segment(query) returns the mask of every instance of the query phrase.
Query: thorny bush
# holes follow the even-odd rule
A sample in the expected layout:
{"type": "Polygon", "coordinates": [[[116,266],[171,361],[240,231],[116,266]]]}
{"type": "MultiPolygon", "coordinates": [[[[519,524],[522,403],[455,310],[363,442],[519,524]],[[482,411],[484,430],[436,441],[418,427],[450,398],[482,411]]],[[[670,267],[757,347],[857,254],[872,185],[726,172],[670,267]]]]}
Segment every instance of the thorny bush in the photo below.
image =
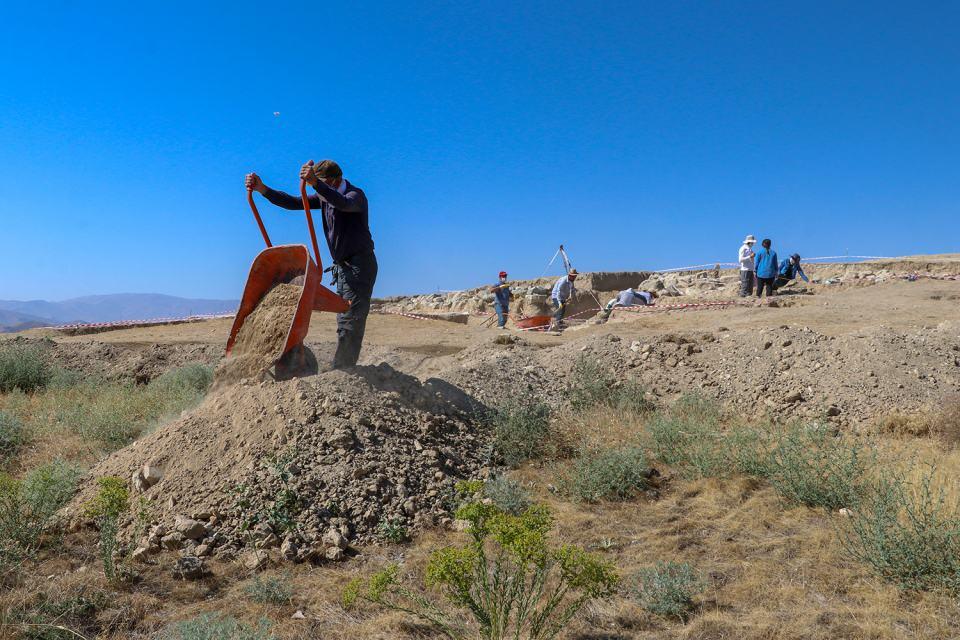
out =
{"type": "Polygon", "coordinates": [[[648,486],[650,470],[643,449],[635,445],[616,448],[602,449],[591,449],[581,452],[562,473],[559,482],[561,491],[579,500],[587,502],[595,502],[606,499],[627,499],[648,486]]]}
{"type": "Polygon", "coordinates": [[[75,493],[80,474],[79,469],[67,463],[57,460],[32,470],[21,481],[6,475],[0,475],[0,551],[1,561],[31,553],[40,547],[45,535],[51,532],[51,524],[57,511],[68,502],[75,493]]]}
{"type": "Polygon", "coordinates": [[[655,566],[643,569],[635,576],[631,591],[632,597],[646,610],[657,615],[686,621],[694,607],[694,597],[704,590],[704,584],[688,563],[658,562],[655,566]]]}
{"type": "Polygon", "coordinates": [[[16,415],[0,410],[0,461],[6,460],[13,456],[24,443],[26,439],[24,432],[24,426],[22,422],[16,415]]]}
{"type": "Polygon", "coordinates": [[[931,469],[921,475],[918,483],[911,483],[899,472],[885,472],[873,482],[852,517],[844,520],[840,528],[840,536],[846,551],[854,558],[868,565],[882,578],[907,590],[944,589],[955,594],[960,593],[960,505],[949,501],[942,483],[936,482],[935,472],[931,469]]]}
{"type": "Polygon", "coordinates": [[[547,454],[550,446],[550,407],[544,403],[528,399],[520,399],[507,402],[493,411],[491,417],[494,435],[494,450],[507,466],[514,467],[527,460],[539,458],[547,454]]]}
{"type": "Polygon", "coordinates": [[[769,459],[768,479],[775,491],[788,502],[833,510],[856,507],[863,493],[866,474],[876,457],[871,448],[852,439],[835,436],[823,425],[814,424],[807,426],[794,426],[786,428],[780,433],[769,459]]]}
{"type": "Polygon", "coordinates": [[[274,640],[275,636],[270,633],[271,626],[268,621],[262,620],[255,626],[247,625],[230,616],[226,616],[214,614],[202,614],[195,617],[170,624],[159,637],[164,640],[274,640]]]}
{"type": "Polygon", "coordinates": [[[0,346],[0,392],[7,393],[17,389],[27,393],[32,393],[42,389],[50,380],[53,374],[49,359],[48,350],[40,345],[32,344],[25,344],[18,341],[12,341],[0,346]]]}
{"type": "Polygon", "coordinates": [[[512,515],[519,515],[528,509],[531,505],[531,500],[529,492],[521,483],[506,476],[498,475],[485,483],[483,487],[483,496],[490,499],[493,504],[505,512],[512,515]]]}
{"type": "Polygon", "coordinates": [[[685,395],[670,409],[657,413],[649,422],[649,431],[655,456],[664,463],[675,466],[687,477],[695,478],[724,476],[730,472],[729,453],[720,426],[722,416],[716,403],[697,395],[685,395]]]}
{"type": "Polygon", "coordinates": [[[568,394],[570,405],[576,411],[582,411],[598,406],[605,406],[620,411],[632,413],[639,413],[653,410],[653,405],[646,397],[645,390],[638,382],[628,379],[619,379],[594,359],[582,356],[576,360],[573,370],[573,385],[568,394]]]}

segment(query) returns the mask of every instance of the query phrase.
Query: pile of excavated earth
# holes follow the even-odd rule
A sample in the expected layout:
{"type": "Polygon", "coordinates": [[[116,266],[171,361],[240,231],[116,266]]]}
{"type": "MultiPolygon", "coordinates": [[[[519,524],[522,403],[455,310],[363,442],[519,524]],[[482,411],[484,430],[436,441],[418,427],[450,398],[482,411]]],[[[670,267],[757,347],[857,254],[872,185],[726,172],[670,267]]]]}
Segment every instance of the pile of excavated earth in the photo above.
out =
{"type": "MultiPolygon", "coordinates": [[[[81,521],[82,506],[97,489],[92,479],[108,475],[128,478],[135,492],[149,504],[146,521],[123,523],[140,559],[167,549],[198,556],[240,557],[251,567],[273,558],[297,561],[348,558],[355,547],[381,538],[393,531],[448,524],[455,482],[496,472],[483,412],[510,399],[530,397],[563,411],[578,359],[590,358],[614,380],[636,379],[656,405],[664,406],[690,391],[718,399],[729,409],[749,418],[823,421],[843,428],[868,428],[893,411],[928,409],[960,390],[960,320],[894,327],[878,323],[834,336],[801,324],[727,328],[711,322],[698,330],[652,332],[626,319],[544,341],[519,332],[473,333],[477,327],[464,327],[465,347],[427,356],[380,344],[365,345],[361,366],[348,371],[330,371],[285,381],[250,374],[217,386],[199,407],[99,462],[67,513],[81,521]]],[[[123,345],[93,342],[54,344],[54,353],[62,365],[91,371],[103,366],[110,375],[143,381],[188,361],[218,362],[223,348],[190,344],[158,346],[138,351],[123,345]]],[[[259,324],[282,323],[283,295],[264,309],[258,309],[236,354],[277,353],[283,336],[259,324]]],[[[322,363],[331,344],[309,344],[322,363]]],[[[229,359],[220,364],[218,377],[232,366],[229,359]]]]}
{"type": "Polygon", "coordinates": [[[651,399],[661,405],[686,392],[718,399],[742,415],[787,420],[800,418],[828,420],[838,425],[866,426],[875,418],[898,409],[908,411],[933,407],[948,395],[960,392],[960,321],[946,321],[933,328],[920,328],[910,334],[881,327],[838,338],[799,325],[749,331],[731,331],[670,333],[633,339],[616,334],[584,336],[546,350],[512,335],[499,338],[507,346],[476,345],[456,355],[458,362],[440,375],[480,402],[497,403],[497,399],[525,394],[562,408],[566,390],[575,382],[571,373],[579,357],[592,359],[614,379],[633,379],[640,382],[651,399]]]}
{"type": "MultiPolygon", "coordinates": [[[[233,556],[245,548],[272,550],[291,560],[342,558],[352,544],[370,542],[387,526],[410,527],[444,520],[455,480],[479,475],[484,467],[485,439],[463,412],[467,405],[459,395],[383,366],[362,368],[352,373],[332,371],[311,377],[280,382],[242,382],[212,394],[198,409],[110,456],[91,470],[93,478],[108,475],[129,478],[137,491],[149,500],[151,519],[158,522],[137,542],[139,556],[167,549],[181,549],[197,555],[233,556]]],[[[75,503],[82,504],[90,495],[81,495],[75,503]]]]}

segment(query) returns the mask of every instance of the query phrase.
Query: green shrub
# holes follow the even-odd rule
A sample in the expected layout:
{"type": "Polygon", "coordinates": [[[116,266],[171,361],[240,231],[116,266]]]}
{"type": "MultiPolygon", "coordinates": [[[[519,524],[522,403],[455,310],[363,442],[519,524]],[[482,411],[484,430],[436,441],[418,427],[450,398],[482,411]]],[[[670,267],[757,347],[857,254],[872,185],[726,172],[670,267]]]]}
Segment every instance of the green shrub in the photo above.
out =
{"type": "Polygon", "coordinates": [[[130,382],[109,382],[95,379],[75,380],[61,386],[52,387],[42,400],[54,423],[67,427],[86,439],[99,443],[110,451],[125,446],[164,417],[178,414],[200,402],[212,376],[210,368],[202,365],[189,365],[163,374],[148,385],[136,385],[130,382]]]}
{"type": "Polygon", "coordinates": [[[293,594],[293,589],[290,583],[290,578],[288,574],[281,577],[276,576],[272,577],[257,576],[253,582],[247,586],[245,591],[250,599],[261,604],[286,605],[291,602],[293,594]]]}
{"type": "Polygon", "coordinates": [[[494,449],[507,465],[513,467],[524,461],[541,457],[547,452],[549,446],[550,428],[550,409],[545,403],[529,400],[520,400],[507,403],[494,411],[492,417],[494,436],[494,449]]]}
{"type": "Polygon", "coordinates": [[[677,467],[684,476],[694,478],[723,476],[729,473],[730,467],[727,447],[720,428],[721,414],[715,402],[696,395],[684,395],[673,407],[654,416],[648,426],[654,455],[665,463],[677,467]]]}
{"type": "Polygon", "coordinates": [[[225,616],[214,614],[201,614],[201,615],[169,625],[161,637],[167,640],[273,640],[274,636],[270,632],[271,626],[267,620],[262,620],[255,626],[247,625],[230,616],[225,616]]]}
{"type": "Polygon", "coordinates": [[[59,391],[98,380],[88,374],[73,370],[56,368],[46,386],[46,390],[51,392],[55,391],[59,391]]]}
{"type": "Polygon", "coordinates": [[[79,469],[62,461],[54,461],[31,471],[21,481],[0,474],[0,545],[7,553],[30,552],[38,548],[43,536],[47,531],[55,513],[71,499],[75,492],[80,475],[79,469]]]}
{"type": "Polygon", "coordinates": [[[643,450],[639,447],[621,447],[621,448],[584,451],[573,460],[570,467],[560,480],[560,487],[563,492],[579,500],[593,502],[605,499],[625,499],[631,497],[639,490],[648,486],[649,467],[643,450]]]}
{"type": "Polygon", "coordinates": [[[139,434],[144,424],[153,416],[143,390],[130,383],[85,383],[70,388],[61,398],[51,398],[55,413],[55,421],[68,427],[86,440],[94,441],[112,450],[125,446],[139,434]]]}
{"type": "Polygon", "coordinates": [[[771,443],[768,430],[763,430],[744,427],[740,427],[732,430],[726,437],[726,443],[727,457],[731,465],[732,469],[742,474],[759,478],[766,478],[772,473],[770,454],[771,443]]]}
{"type": "Polygon", "coordinates": [[[685,622],[694,608],[693,598],[704,590],[704,584],[688,563],[658,562],[655,566],[641,570],[635,577],[631,595],[643,608],[651,613],[685,622]]]}
{"type": "Polygon", "coordinates": [[[12,457],[22,445],[26,439],[23,424],[15,415],[0,411],[0,460],[12,457]]]}
{"type": "Polygon", "coordinates": [[[29,393],[42,389],[48,382],[52,375],[47,349],[41,346],[33,344],[24,344],[18,341],[13,341],[0,346],[0,392],[6,393],[16,389],[29,393]]]}
{"type": "Polygon", "coordinates": [[[507,514],[492,505],[473,502],[460,508],[455,516],[469,522],[470,541],[466,545],[442,548],[432,554],[425,573],[425,587],[439,591],[447,603],[443,605],[405,585],[395,564],[364,581],[359,579],[352,582],[344,592],[344,606],[350,606],[360,599],[413,615],[429,623],[449,638],[462,638],[466,633],[462,620],[469,616],[479,628],[479,637],[491,640],[508,638],[551,639],[564,630],[571,619],[590,601],[610,597],[616,592],[619,580],[612,565],[574,546],[550,547],[546,539],[554,523],[546,508],[534,507],[517,516],[507,514]]]}
{"type": "Polygon", "coordinates": [[[645,391],[638,383],[632,380],[618,380],[608,369],[601,366],[596,360],[582,356],[574,363],[573,376],[574,383],[568,394],[570,405],[576,411],[581,411],[598,406],[604,406],[628,413],[638,413],[652,410],[653,406],[646,398],[645,391]]]}
{"type": "Polygon", "coordinates": [[[528,509],[531,505],[530,495],[521,483],[502,475],[490,480],[483,485],[483,495],[491,500],[494,505],[506,513],[513,515],[518,515],[528,509]]]}
{"type": "Polygon", "coordinates": [[[31,511],[42,516],[52,515],[69,501],[76,492],[78,482],[82,474],[79,467],[71,463],[58,459],[34,469],[27,473],[21,483],[22,493],[27,504],[31,507],[31,511]]]}
{"type": "Polygon", "coordinates": [[[388,519],[380,522],[377,527],[378,535],[384,540],[395,544],[399,544],[409,540],[409,532],[402,519],[388,519]]]}
{"type": "Polygon", "coordinates": [[[162,374],[150,383],[155,389],[167,392],[175,391],[202,395],[206,393],[213,381],[213,368],[199,363],[191,363],[179,368],[168,371],[162,374]]]}
{"type": "Polygon", "coordinates": [[[807,427],[793,426],[784,430],[779,434],[775,445],[770,454],[768,480],[780,496],[791,503],[834,510],[844,507],[851,508],[856,507],[863,492],[866,473],[875,457],[871,450],[853,440],[834,436],[821,426],[814,425],[807,427]]]}
{"type": "Polygon", "coordinates": [[[840,525],[840,537],[847,552],[854,558],[868,565],[882,578],[906,590],[944,589],[954,594],[960,594],[960,507],[955,503],[948,504],[943,487],[935,488],[933,471],[923,475],[917,485],[911,485],[899,474],[886,473],[872,483],[860,502],[860,508],[840,525]]]}
{"type": "Polygon", "coordinates": [[[112,580],[117,577],[117,567],[114,554],[118,547],[118,541],[117,537],[119,529],[118,522],[119,516],[129,508],[129,492],[123,479],[112,476],[97,478],[99,489],[94,498],[85,505],[85,515],[96,520],[100,533],[100,552],[105,576],[112,580]]]}

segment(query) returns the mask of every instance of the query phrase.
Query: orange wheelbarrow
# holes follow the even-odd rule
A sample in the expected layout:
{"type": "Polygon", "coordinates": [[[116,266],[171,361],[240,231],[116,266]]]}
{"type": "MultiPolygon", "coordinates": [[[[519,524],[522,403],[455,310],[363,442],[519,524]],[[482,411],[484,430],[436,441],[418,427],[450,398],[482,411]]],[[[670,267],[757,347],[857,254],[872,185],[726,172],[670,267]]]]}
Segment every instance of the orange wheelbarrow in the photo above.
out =
{"type": "Polygon", "coordinates": [[[301,345],[308,332],[312,311],[346,312],[351,304],[327,288],[322,283],[322,266],[305,181],[301,180],[300,191],[316,261],[313,260],[306,245],[289,245],[273,246],[254,202],[252,190],[247,190],[247,200],[266,244],[267,248],[258,254],[251,266],[241,301],[232,326],[226,348],[226,356],[230,355],[239,330],[247,317],[256,307],[263,297],[275,286],[302,277],[303,289],[283,347],[273,361],[277,361],[301,345]]]}
{"type": "Polygon", "coordinates": [[[522,330],[545,330],[550,324],[552,320],[552,316],[544,315],[538,315],[515,320],[515,325],[522,330]]]}

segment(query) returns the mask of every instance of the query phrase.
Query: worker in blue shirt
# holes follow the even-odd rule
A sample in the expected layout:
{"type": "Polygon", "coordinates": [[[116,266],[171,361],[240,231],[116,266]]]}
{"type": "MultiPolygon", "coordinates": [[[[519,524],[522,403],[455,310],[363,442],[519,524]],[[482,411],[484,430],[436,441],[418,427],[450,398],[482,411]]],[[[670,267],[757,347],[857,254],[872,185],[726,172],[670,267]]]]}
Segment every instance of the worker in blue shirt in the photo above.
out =
{"type": "Polygon", "coordinates": [[[494,308],[498,317],[498,327],[504,329],[509,312],[509,305],[511,297],[511,292],[507,280],[507,272],[501,271],[499,274],[499,282],[490,289],[494,296],[494,308]]]}
{"type": "Polygon", "coordinates": [[[775,290],[786,285],[793,280],[799,275],[804,282],[809,282],[809,278],[805,274],[800,265],[801,255],[794,253],[788,261],[781,264],[777,278],[773,285],[775,290]]]}
{"type": "Polygon", "coordinates": [[[755,253],[755,258],[757,282],[757,287],[756,296],[760,299],[765,288],[768,297],[773,296],[773,284],[778,274],[779,266],[776,252],[771,250],[771,239],[764,239],[761,244],[762,248],[755,253]]]}

